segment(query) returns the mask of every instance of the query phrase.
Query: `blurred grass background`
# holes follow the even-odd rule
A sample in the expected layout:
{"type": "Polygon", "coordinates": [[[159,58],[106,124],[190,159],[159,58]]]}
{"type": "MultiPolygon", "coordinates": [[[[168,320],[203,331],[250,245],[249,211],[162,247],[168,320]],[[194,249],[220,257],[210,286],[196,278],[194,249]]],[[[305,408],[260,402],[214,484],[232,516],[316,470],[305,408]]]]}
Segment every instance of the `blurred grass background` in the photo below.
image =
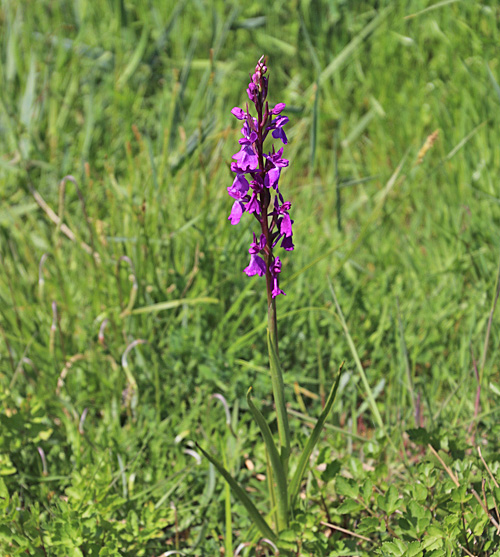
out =
{"type": "MultiPolygon", "coordinates": [[[[81,513],[103,493],[103,518],[131,523],[149,505],[168,526],[177,521],[187,540],[176,539],[177,546],[217,552],[222,486],[205,463],[200,467],[189,453],[191,440],[204,441],[219,451],[223,442],[232,471],[251,484],[259,485],[241,461],[246,453],[265,469],[262,444],[244,409],[244,395],[251,384],[271,417],[270,383],[266,369],[264,284],[243,275],[253,223],[248,218],[235,228],[226,220],[232,203],[225,190],[232,180],[229,165],[240,132],[229,109],[245,105],[248,76],[261,54],[268,55],[271,103],[287,103],[290,166],[282,176],[282,192],[292,203],[296,250],[283,256],[283,286],[288,295],[278,302],[281,351],[292,411],[318,416],[322,396],[341,360],[347,363],[331,425],[325,444],[332,455],[359,455],[358,434],[385,448],[384,427],[402,448],[406,427],[444,428],[451,437],[473,425],[481,435],[494,436],[500,399],[496,318],[484,351],[488,320],[495,294],[499,251],[499,6],[497,2],[359,1],[228,2],[218,1],[2,1],[0,9],[0,255],[0,391],[1,395],[0,474],[31,518],[44,522],[54,513],[81,529],[81,513]],[[237,440],[226,435],[224,409],[209,395],[218,392],[229,400],[237,440]],[[332,298],[331,280],[357,355],[348,344],[332,298]],[[475,360],[481,380],[481,407],[475,417],[475,360]],[[434,143],[420,161],[419,153],[429,135],[438,130],[434,143]],[[133,348],[123,362],[126,347],[139,338],[147,342],[133,348]],[[374,416],[369,397],[376,398],[381,417],[374,416]],[[59,184],[70,173],[76,182],[67,181],[63,197],[59,184]],[[44,449],[46,474],[37,447],[44,449]]],[[[131,555],[161,547],[173,536],[166,526],[127,548],[131,555]]],[[[295,420],[294,431],[307,430],[304,420],[295,420]]],[[[403,469],[389,447],[391,466],[403,469]]]]}

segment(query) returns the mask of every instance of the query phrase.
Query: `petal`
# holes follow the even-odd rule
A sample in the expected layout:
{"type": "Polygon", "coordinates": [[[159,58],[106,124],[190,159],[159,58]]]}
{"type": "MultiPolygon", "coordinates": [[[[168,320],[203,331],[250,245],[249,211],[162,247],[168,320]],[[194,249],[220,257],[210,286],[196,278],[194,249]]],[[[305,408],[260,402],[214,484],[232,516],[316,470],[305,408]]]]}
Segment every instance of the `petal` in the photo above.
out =
{"type": "Polygon", "coordinates": [[[282,242],[280,246],[281,247],[287,251],[293,251],[294,249],[294,245],[292,240],[292,236],[284,236],[282,242]]]}
{"type": "Polygon", "coordinates": [[[235,225],[239,223],[244,210],[243,204],[239,201],[235,201],[233,204],[230,216],[229,215],[228,220],[230,220],[232,225],[235,225]]]}
{"type": "Polygon", "coordinates": [[[281,171],[279,167],[273,167],[266,173],[264,181],[264,185],[268,188],[272,187],[276,189],[280,177],[280,173],[281,171]]]}
{"type": "Polygon", "coordinates": [[[241,145],[250,145],[255,142],[257,141],[258,137],[257,133],[254,131],[252,131],[248,134],[250,135],[242,134],[246,136],[245,137],[238,140],[241,145]]]}
{"type": "Polygon", "coordinates": [[[271,113],[276,115],[281,113],[280,112],[286,107],[286,104],[284,103],[277,103],[271,111],[271,113]]]}
{"type": "Polygon", "coordinates": [[[266,239],[264,235],[262,233],[258,242],[255,233],[253,233],[254,239],[248,251],[249,251],[250,254],[256,254],[262,251],[264,248],[266,244],[266,239]]]}
{"type": "Polygon", "coordinates": [[[266,271],[266,266],[264,261],[259,255],[253,254],[251,256],[249,265],[244,270],[248,277],[253,276],[256,274],[263,277],[266,271]]]}
{"type": "Polygon", "coordinates": [[[272,298],[274,298],[281,294],[286,296],[285,292],[280,289],[278,285],[278,280],[276,276],[273,281],[273,287],[272,294],[272,298]]]}
{"type": "Polygon", "coordinates": [[[286,294],[283,290],[279,289],[279,287],[275,286],[277,287],[272,290],[272,297],[273,299],[277,297],[278,295],[283,294],[281,295],[286,295],[286,294]]]}
{"type": "Polygon", "coordinates": [[[278,257],[276,257],[272,265],[271,270],[273,277],[276,277],[281,271],[282,264],[280,258],[278,257]]]}
{"type": "Polygon", "coordinates": [[[259,245],[261,250],[263,250],[266,244],[267,243],[266,238],[264,234],[261,234],[260,236],[259,245]]]}
{"type": "Polygon", "coordinates": [[[244,120],[246,118],[246,114],[242,109],[238,107],[234,107],[231,111],[231,112],[236,118],[240,120],[244,120]]]}
{"type": "Polygon", "coordinates": [[[288,140],[286,134],[284,130],[280,128],[276,129],[272,132],[272,134],[273,138],[277,139],[281,139],[282,143],[286,145],[288,142],[288,140]]]}
{"type": "Polygon", "coordinates": [[[288,213],[284,213],[282,219],[280,223],[280,233],[285,235],[285,237],[291,237],[292,235],[292,222],[290,217],[288,213]]]}
{"type": "Polygon", "coordinates": [[[287,124],[289,122],[289,118],[286,116],[278,116],[273,122],[273,127],[276,128],[280,128],[287,124]]]}
{"type": "Polygon", "coordinates": [[[231,162],[231,166],[230,167],[232,172],[242,174],[243,174],[247,171],[242,170],[238,165],[239,164],[235,162],[231,162]]]}
{"type": "Polygon", "coordinates": [[[228,194],[235,199],[240,200],[244,198],[247,193],[249,188],[249,184],[243,174],[238,173],[231,186],[227,188],[228,194]]]}
{"type": "Polygon", "coordinates": [[[257,196],[255,192],[253,192],[252,195],[245,208],[248,213],[251,213],[256,212],[259,216],[261,213],[261,207],[257,196]]]}
{"type": "Polygon", "coordinates": [[[258,166],[258,158],[250,145],[245,145],[238,153],[234,154],[232,158],[236,160],[241,171],[244,172],[255,170],[258,166]]]}

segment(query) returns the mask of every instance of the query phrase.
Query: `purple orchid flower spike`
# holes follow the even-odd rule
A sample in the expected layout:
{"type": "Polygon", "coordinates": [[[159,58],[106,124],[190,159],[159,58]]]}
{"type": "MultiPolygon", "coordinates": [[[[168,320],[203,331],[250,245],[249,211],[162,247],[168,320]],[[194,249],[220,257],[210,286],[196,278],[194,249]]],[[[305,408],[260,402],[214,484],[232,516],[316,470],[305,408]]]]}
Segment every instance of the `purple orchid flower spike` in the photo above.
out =
{"type": "MultiPolygon", "coordinates": [[[[294,249],[290,201],[285,200],[280,190],[280,179],[290,162],[284,156],[284,146],[288,146],[288,138],[284,130],[290,119],[282,113],[287,105],[279,102],[270,108],[267,98],[268,84],[266,60],[263,55],[258,62],[252,75],[246,91],[248,99],[243,107],[235,107],[230,111],[236,119],[242,123],[239,151],[232,156],[231,170],[235,175],[232,184],[226,189],[233,203],[229,219],[232,225],[238,224],[245,214],[253,215],[258,224],[249,248],[250,261],[243,271],[249,277],[257,275],[266,279],[268,328],[267,337],[271,378],[279,439],[279,455],[277,445],[272,451],[272,445],[248,391],[247,398],[248,405],[266,440],[266,447],[275,482],[271,482],[271,500],[275,509],[275,524],[277,534],[289,526],[289,505],[296,494],[289,496],[287,484],[288,464],[291,451],[290,433],[284,388],[284,381],[279,358],[276,298],[286,293],[279,287],[283,261],[274,253],[280,249],[290,251],[294,249]],[[279,142],[276,148],[272,141],[279,142]]],[[[266,534],[268,528],[272,538],[274,533],[266,524],[259,521],[258,525],[266,534]]],[[[205,456],[215,465],[215,461],[204,452],[205,456]]],[[[255,517],[260,513],[255,509],[255,517]]]]}
{"type": "Polygon", "coordinates": [[[266,60],[262,56],[256,66],[247,89],[249,103],[255,107],[256,117],[251,115],[247,103],[246,110],[236,106],[230,111],[237,119],[243,122],[242,137],[239,141],[240,149],[232,158],[231,169],[236,175],[232,185],[227,188],[228,193],[234,200],[229,220],[234,225],[238,224],[244,213],[253,214],[260,226],[259,239],[255,234],[249,250],[251,263],[243,270],[249,276],[266,276],[268,298],[269,304],[277,296],[284,293],[279,287],[278,281],[282,263],[280,259],[273,254],[273,250],[281,240],[280,247],[288,251],[293,250],[292,231],[293,222],[289,214],[291,203],[284,201],[279,189],[279,183],[282,169],[289,165],[289,161],[283,157],[283,146],[277,152],[273,144],[265,153],[264,143],[269,135],[287,145],[289,140],[283,128],[289,121],[288,117],[281,114],[286,107],[285,103],[277,103],[271,110],[267,101],[268,85],[266,60]]]}

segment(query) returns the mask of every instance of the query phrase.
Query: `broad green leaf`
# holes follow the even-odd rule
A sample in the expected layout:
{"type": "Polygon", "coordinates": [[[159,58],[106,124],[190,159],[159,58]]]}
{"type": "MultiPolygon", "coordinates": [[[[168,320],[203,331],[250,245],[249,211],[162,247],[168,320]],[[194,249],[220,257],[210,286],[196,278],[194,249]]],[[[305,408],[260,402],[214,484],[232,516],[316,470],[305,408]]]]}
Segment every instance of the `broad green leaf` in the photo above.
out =
{"type": "Polygon", "coordinates": [[[357,513],[361,508],[362,510],[362,505],[355,500],[353,499],[347,499],[337,508],[337,512],[340,514],[350,514],[357,513]]]}
{"type": "Polygon", "coordinates": [[[340,475],[336,480],[336,494],[355,499],[359,494],[359,486],[354,480],[348,479],[340,475]]]}
{"type": "Polygon", "coordinates": [[[385,495],[378,495],[377,499],[379,507],[384,510],[387,515],[393,514],[402,503],[397,490],[393,485],[391,485],[385,495]]]}
{"type": "Polygon", "coordinates": [[[406,551],[406,547],[404,543],[400,540],[396,539],[396,540],[390,542],[386,542],[382,544],[380,552],[382,556],[387,557],[391,556],[398,557],[402,557],[406,551]]]}
{"type": "Polygon", "coordinates": [[[372,534],[380,530],[383,523],[379,518],[375,517],[365,517],[360,521],[356,530],[357,533],[367,535],[372,534]]]}
{"type": "Polygon", "coordinates": [[[406,555],[408,557],[421,557],[423,554],[422,548],[420,542],[416,541],[409,544],[408,547],[406,555]]]}

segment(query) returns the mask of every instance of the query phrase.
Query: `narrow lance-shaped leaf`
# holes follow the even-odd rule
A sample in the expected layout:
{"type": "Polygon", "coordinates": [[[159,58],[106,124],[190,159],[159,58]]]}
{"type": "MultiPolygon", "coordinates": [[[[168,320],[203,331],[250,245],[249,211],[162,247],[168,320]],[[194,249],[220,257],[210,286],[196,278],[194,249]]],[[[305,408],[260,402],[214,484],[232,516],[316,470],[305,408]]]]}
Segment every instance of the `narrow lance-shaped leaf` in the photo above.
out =
{"type": "Polygon", "coordinates": [[[255,525],[264,537],[267,537],[274,541],[276,540],[276,536],[272,530],[248,496],[244,490],[225,468],[211,455],[196,444],[197,447],[207,460],[209,460],[230,486],[233,493],[240,501],[246,509],[255,525]]]}
{"type": "Polygon", "coordinates": [[[277,496],[278,516],[278,530],[286,529],[288,518],[287,510],[288,504],[287,480],[278,451],[276,447],[269,427],[264,417],[258,408],[256,407],[251,399],[251,392],[252,388],[250,387],[247,393],[247,401],[251,412],[261,431],[271,463],[272,468],[278,490],[277,496]]]}
{"type": "Polygon", "coordinates": [[[324,408],[306,444],[302,453],[296,470],[290,485],[290,504],[292,507],[299,490],[301,481],[305,473],[309,460],[314,448],[318,441],[325,422],[330,412],[334,402],[339,384],[342,370],[344,363],[343,361],[340,367],[337,378],[331,389],[324,408]]]}

